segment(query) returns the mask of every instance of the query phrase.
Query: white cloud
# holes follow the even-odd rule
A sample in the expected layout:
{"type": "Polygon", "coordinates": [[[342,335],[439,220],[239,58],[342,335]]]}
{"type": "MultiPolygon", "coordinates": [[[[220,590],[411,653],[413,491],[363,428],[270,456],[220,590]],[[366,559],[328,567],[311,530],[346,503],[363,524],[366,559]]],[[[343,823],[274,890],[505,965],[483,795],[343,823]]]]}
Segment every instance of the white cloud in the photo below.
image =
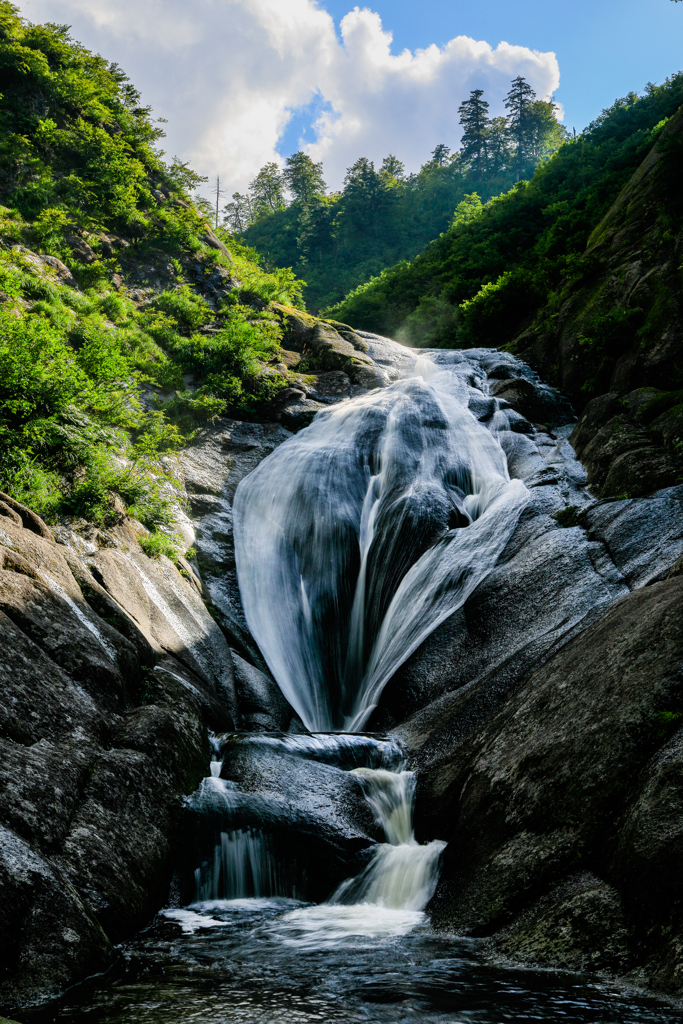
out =
{"type": "Polygon", "coordinates": [[[417,170],[439,141],[454,147],[460,135],[457,108],[472,88],[483,88],[494,113],[502,112],[502,100],[512,78],[521,73],[544,98],[560,85],[556,56],[501,42],[496,48],[461,35],[444,46],[391,55],[391,36],[376,13],[356,7],[342,19],[339,39],[332,18],[313,0],[147,0],[21,0],[22,14],[31,20],[69,23],[74,37],[123,67],[157,115],[168,119],[165,147],[169,155],[177,154],[201,173],[220,177],[231,190],[242,189],[266,161],[277,159],[276,147],[294,108],[308,104],[317,93],[332,105],[333,114],[322,114],[317,123],[318,141],[307,147],[315,158],[324,160],[326,181],[335,188],[340,185],[347,167],[362,155],[379,162],[390,151],[404,161],[408,170],[417,170]]]}

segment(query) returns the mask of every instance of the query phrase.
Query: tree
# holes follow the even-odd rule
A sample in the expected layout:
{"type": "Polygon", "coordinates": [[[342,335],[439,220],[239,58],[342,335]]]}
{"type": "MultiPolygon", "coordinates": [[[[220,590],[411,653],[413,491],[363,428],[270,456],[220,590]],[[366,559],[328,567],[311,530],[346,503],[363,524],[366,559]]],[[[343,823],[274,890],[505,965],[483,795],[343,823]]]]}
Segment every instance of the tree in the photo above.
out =
{"type": "Polygon", "coordinates": [[[488,161],[488,172],[490,176],[495,177],[505,168],[509,166],[511,155],[509,147],[509,141],[508,122],[506,117],[500,116],[488,120],[486,146],[488,161]]]}
{"type": "Polygon", "coordinates": [[[432,153],[432,162],[441,167],[447,163],[450,152],[450,148],[443,143],[437,145],[435,149],[432,153]]]}
{"type": "Polygon", "coordinates": [[[269,215],[285,207],[284,194],[284,181],[277,163],[271,162],[264,165],[249,186],[252,212],[254,219],[269,215]]]}
{"type": "Polygon", "coordinates": [[[393,191],[386,183],[382,175],[375,171],[373,162],[363,157],[347,169],[338,221],[342,236],[346,238],[352,236],[358,241],[360,235],[366,243],[371,234],[377,234],[380,217],[385,211],[393,191]]]}
{"type": "Polygon", "coordinates": [[[483,89],[471,90],[470,99],[463,101],[459,108],[460,122],[464,129],[461,141],[463,158],[470,162],[475,172],[475,176],[480,179],[485,172],[487,161],[488,121],[488,102],[483,100],[483,89]]]}
{"type": "Polygon", "coordinates": [[[316,198],[303,208],[299,222],[299,233],[297,237],[297,245],[302,263],[316,262],[321,265],[329,256],[336,257],[336,244],[333,231],[333,224],[336,211],[335,202],[336,196],[316,198]]]}
{"type": "Polygon", "coordinates": [[[217,175],[215,185],[212,189],[212,194],[215,198],[213,213],[214,223],[214,227],[218,229],[219,205],[220,200],[225,195],[225,191],[220,186],[220,179],[217,175]]]}
{"type": "Polygon", "coordinates": [[[531,106],[529,113],[529,156],[534,165],[551,155],[569,136],[569,132],[556,120],[557,105],[549,101],[536,100],[531,106]]]}
{"type": "Polygon", "coordinates": [[[380,170],[380,174],[385,174],[396,179],[403,179],[405,172],[405,165],[397,157],[391,154],[384,158],[380,170]]]}
{"type": "Polygon", "coordinates": [[[532,107],[536,97],[535,92],[521,75],[512,81],[510,90],[506,98],[505,107],[511,112],[508,116],[508,132],[516,148],[517,180],[521,178],[523,169],[529,161],[533,144],[534,129],[532,113],[532,107]]]}
{"type": "Polygon", "coordinates": [[[300,151],[287,158],[283,176],[285,184],[295,201],[305,204],[325,195],[326,185],[323,179],[323,163],[314,163],[310,156],[300,151]]]}
{"type": "Polygon", "coordinates": [[[232,195],[233,202],[224,206],[224,223],[227,224],[231,231],[238,233],[244,232],[254,221],[253,211],[249,195],[242,195],[237,192],[232,195]]]}

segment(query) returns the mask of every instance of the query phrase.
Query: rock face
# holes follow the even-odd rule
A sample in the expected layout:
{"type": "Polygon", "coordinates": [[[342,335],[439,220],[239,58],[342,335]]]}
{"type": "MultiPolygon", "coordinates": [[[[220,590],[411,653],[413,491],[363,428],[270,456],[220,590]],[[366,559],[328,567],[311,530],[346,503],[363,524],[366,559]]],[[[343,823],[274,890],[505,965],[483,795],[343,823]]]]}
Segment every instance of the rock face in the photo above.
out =
{"type": "Polygon", "coordinates": [[[679,261],[676,256],[681,243],[680,218],[677,211],[679,153],[683,142],[683,111],[679,109],[668,121],[642,163],[591,235],[576,276],[554,297],[553,314],[542,329],[525,329],[513,343],[513,350],[568,396],[582,414],[571,441],[587,468],[589,484],[599,496],[640,496],[682,482],[683,460],[678,444],[683,434],[683,396],[680,373],[683,338],[679,261]]]}
{"type": "Polygon", "coordinates": [[[681,424],[682,404],[675,404],[662,412],[663,398],[669,400],[667,394],[652,388],[641,388],[626,395],[621,401],[614,391],[592,400],[585,409],[570,440],[587,470],[589,484],[597,495],[639,497],[678,481],[683,473],[683,463],[678,445],[682,431],[681,424]]]}
{"type": "Polygon", "coordinates": [[[236,712],[233,662],[225,638],[204,606],[187,562],[184,578],[168,560],[152,561],[140,550],[134,530],[126,521],[109,531],[57,528],[55,534],[32,512],[3,494],[0,501],[0,903],[1,1004],[23,1006],[46,1000],[88,975],[108,968],[115,956],[113,945],[145,924],[164,901],[171,875],[183,795],[194,790],[208,763],[207,727],[230,729],[236,712]]]}
{"type": "MultiPolygon", "coordinates": [[[[477,934],[490,934],[507,925],[500,947],[523,955],[535,947],[529,936],[535,932],[541,947],[554,915],[563,913],[556,898],[528,909],[558,884],[568,884],[579,865],[616,890],[621,900],[610,899],[615,923],[619,921],[621,902],[630,928],[642,914],[649,918],[650,930],[636,930],[644,949],[630,951],[631,962],[651,956],[650,975],[671,984],[679,967],[668,963],[683,922],[676,882],[663,899],[661,869],[678,855],[681,816],[676,771],[678,737],[661,749],[683,716],[683,631],[681,625],[683,582],[677,577],[627,594],[593,624],[551,657],[480,732],[421,772],[418,806],[422,834],[429,836],[447,826],[450,842],[444,858],[443,878],[433,902],[433,920],[442,927],[477,934]],[[657,949],[657,937],[667,935],[665,953],[657,949]]],[[[580,928],[581,941],[553,959],[578,957],[587,934],[580,928]]],[[[621,935],[624,925],[613,924],[621,935]]]]}
{"type": "MultiPolygon", "coordinates": [[[[489,956],[573,970],[632,971],[661,989],[683,987],[683,891],[678,868],[683,850],[683,569],[683,485],[666,486],[676,460],[679,408],[654,388],[607,393],[590,404],[574,426],[570,407],[505,352],[480,355],[492,388],[472,395],[471,412],[485,424],[495,420],[511,477],[525,481],[529,500],[494,570],[402,666],[381,695],[370,728],[394,731],[418,776],[417,837],[448,840],[441,882],[430,909],[439,928],[484,936],[489,956]]],[[[183,525],[189,543],[196,532],[197,562],[148,559],[137,542],[142,528],[124,517],[110,530],[71,522],[52,528],[7,495],[0,495],[0,951],[0,1005],[19,1008],[40,1002],[113,963],[115,945],[145,924],[166,899],[177,855],[192,880],[198,850],[212,852],[226,829],[266,842],[285,867],[284,892],[321,900],[361,867],[380,835],[357,780],[336,764],[293,751],[312,741],[271,676],[245,624],[235,572],[232,503],[239,481],[321,409],[405,375],[415,354],[379,338],[283,309],[295,365],[315,369],[272,411],[278,422],[254,424],[224,419],[202,429],[179,459],[191,518],[183,525]],[[220,778],[208,778],[208,732],[250,734],[225,750],[220,778]],[[281,734],[269,749],[257,735],[264,730],[281,734]]],[[[197,895],[177,885],[183,903],[197,895]]]]}

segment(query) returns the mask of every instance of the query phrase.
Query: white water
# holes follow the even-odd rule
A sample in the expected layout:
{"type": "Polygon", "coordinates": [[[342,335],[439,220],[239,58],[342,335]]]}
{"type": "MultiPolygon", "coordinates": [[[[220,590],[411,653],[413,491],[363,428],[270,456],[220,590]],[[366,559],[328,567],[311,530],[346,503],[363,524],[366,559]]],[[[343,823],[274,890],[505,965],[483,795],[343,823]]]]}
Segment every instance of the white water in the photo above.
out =
{"type": "Polygon", "coordinates": [[[195,870],[195,888],[197,901],[253,897],[292,896],[291,887],[281,880],[269,838],[259,830],[250,829],[221,832],[220,843],[215,846],[213,862],[205,864],[195,870]]]}
{"type": "Polygon", "coordinates": [[[514,528],[528,496],[523,484],[509,479],[506,459],[495,435],[467,409],[475,367],[464,359],[444,369],[423,358],[415,365],[416,376],[321,412],[310,426],[278,448],[238,485],[234,506],[236,555],[241,595],[248,625],[286,698],[310,730],[362,729],[388,680],[427,636],[460,606],[494,566],[514,528]]]}
{"type": "Polygon", "coordinates": [[[332,904],[367,904],[388,909],[408,911],[422,911],[433,894],[437,883],[441,854],[446,844],[438,840],[420,846],[414,838],[413,817],[415,790],[415,775],[410,771],[395,772],[379,769],[359,768],[351,772],[362,779],[367,800],[384,831],[387,842],[376,847],[371,861],[360,875],[343,883],[331,899],[332,904]]]}

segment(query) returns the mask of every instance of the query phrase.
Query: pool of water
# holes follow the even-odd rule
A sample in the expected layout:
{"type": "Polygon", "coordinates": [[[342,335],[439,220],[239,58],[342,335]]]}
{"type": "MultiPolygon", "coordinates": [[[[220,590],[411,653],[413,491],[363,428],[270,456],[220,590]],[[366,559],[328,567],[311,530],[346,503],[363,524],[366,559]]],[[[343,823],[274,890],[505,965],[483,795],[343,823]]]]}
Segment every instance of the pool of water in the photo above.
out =
{"type": "Polygon", "coordinates": [[[434,934],[420,911],[390,910],[368,905],[314,905],[286,899],[243,899],[206,902],[161,913],[146,931],[121,949],[122,957],[116,970],[69,993],[59,1006],[24,1020],[41,1024],[252,1024],[307,1024],[311,1022],[375,1022],[385,1024],[499,1024],[510,1021],[541,1021],[635,1024],[683,1021],[683,1011],[599,979],[559,972],[502,969],[487,962],[478,940],[448,938],[434,934]]]}

